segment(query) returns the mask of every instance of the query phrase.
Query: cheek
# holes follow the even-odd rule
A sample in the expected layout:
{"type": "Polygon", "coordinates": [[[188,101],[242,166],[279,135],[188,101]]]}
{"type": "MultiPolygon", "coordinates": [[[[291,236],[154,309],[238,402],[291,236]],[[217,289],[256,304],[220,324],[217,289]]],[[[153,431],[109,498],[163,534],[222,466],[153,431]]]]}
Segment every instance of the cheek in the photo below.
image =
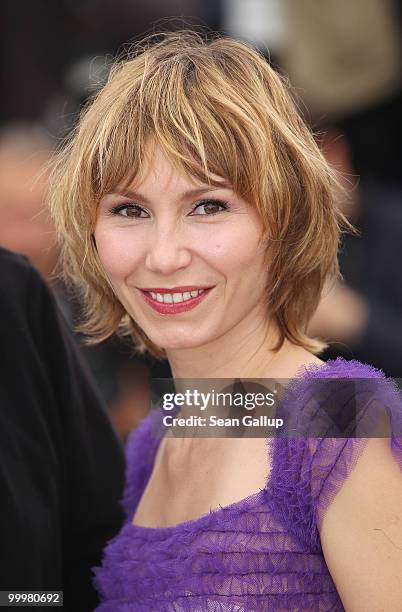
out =
{"type": "Polygon", "coordinates": [[[217,229],[204,236],[202,241],[197,241],[198,248],[204,253],[204,258],[209,260],[210,264],[223,272],[228,274],[233,272],[243,274],[254,268],[257,264],[259,267],[264,252],[263,248],[259,243],[259,238],[260,234],[255,226],[247,223],[233,225],[227,228],[217,229]]]}
{"type": "Polygon", "coordinates": [[[132,273],[139,264],[141,260],[141,248],[137,241],[133,245],[133,237],[124,232],[113,229],[106,230],[101,227],[95,229],[95,239],[99,258],[112,283],[115,283],[123,280],[132,273]]]}

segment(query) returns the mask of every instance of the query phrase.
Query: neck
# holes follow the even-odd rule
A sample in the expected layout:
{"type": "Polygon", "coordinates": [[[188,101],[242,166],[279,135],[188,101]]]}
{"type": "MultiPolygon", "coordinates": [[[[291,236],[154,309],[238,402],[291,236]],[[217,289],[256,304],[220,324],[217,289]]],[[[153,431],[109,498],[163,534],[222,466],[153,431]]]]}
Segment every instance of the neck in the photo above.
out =
{"type": "MultiPolygon", "coordinates": [[[[237,379],[257,379],[274,378],[280,371],[291,343],[286,340],[279,351],[272,351],[278,339],[278,330],[276,325],[262,316],[259,320],[252,311],[246,319],[209,344],[194,348],[168,351],[168,357],[175,382],[175,393],[186,394],[187,390],[203,394],[203,403],[213,389],[217,392],[235,392],[228,387],[237,379]],[[226,379],[223,388],[213,383],[211,388],[211,381],[218,379],[226,379]]],[[[216,406],[208,399],[202,410],[189,403],[180,404],[180,413],[176,416],[185,417],[199,415],[207,419],[211,413],[222,418],[230,416],[230,407],[225,405],[216,406]]],[[[184,449],[205,448],[206,442],[200,439],[198,424],[190,425],[179,431],[179,438],[174,440],[177,448],[184,449]]],[[[221,436],[223,429],[216,430],[209,429],[207,438],[215,438],[218,432],[221,436]]]]}
{"type": "Polygon", "coordinates": [[[284,343],[283,347],[276,353],[272,349],[278,337],[278,330],[273,321],[268,321],[262,317],[257,319],[252,311],[247,317],[222,336],[203,346],[187,349],[168,350],[167,355],[174,378],[261,378],[269,376],[269,363],[277,359],[282,351],[287,349],[288,343],[284,343]]]}

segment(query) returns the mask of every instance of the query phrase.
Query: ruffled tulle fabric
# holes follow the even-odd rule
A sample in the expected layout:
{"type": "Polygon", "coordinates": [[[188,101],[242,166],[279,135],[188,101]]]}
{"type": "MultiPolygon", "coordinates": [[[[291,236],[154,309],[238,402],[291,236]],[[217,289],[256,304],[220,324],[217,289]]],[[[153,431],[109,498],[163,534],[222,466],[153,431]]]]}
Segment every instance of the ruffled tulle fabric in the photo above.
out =
{"type": "Polygon", "coordinates": [[[339,358],[324,365],[304,367],[288,387],[281,408],[297,434],[295,438],[282,437],[267,439],[267,447],[272,466],[265,488],[245,499],[188,522],[165,528],[147,528],[132,524],[133,515],[152,471],[155,456],[162,434],[158,412],[151,412],[131,435],[127,445],[127,480],[123,503],[127,513],[127,521],[117,536],[106,545],[102,566],[94,569],[95,580],[101,599],[97,612],[167,611],[234,612],[287,611],[320,612],[344,609],[324,559],[319,536],[322,520],[332,500],[355,465],[369,438],[341,437],[345,431],[363,431],[375,426],[379,411],[386,411],[390,425],[390,448],[402,470],[402,403],[400,393],[393,381],[385,378],[382,372],[359,362],[339,358]],[[307,437],[302,429],[320,413],[321,431],[333,437],[307,437]],[[344,379],[345,384],[322,388],[320,379],[344,379]],[[331,403],[325,393],[329,388],[331,403]]]}

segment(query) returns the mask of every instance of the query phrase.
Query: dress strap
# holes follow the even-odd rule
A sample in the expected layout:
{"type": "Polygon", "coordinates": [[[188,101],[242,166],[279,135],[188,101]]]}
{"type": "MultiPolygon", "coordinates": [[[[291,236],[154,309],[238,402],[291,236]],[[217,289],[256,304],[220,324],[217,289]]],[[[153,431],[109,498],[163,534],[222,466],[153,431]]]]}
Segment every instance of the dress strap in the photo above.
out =
{"type": "Polygon", "coordinates": [[[321,548],[319,534],[324,516],[332,501],[353,469],[371,437],[379,437],[375,432],[381,418],[386,417],[387,432],[381,437],[387,437],[394,458],[402,471],[402,394],[393,380],[386,378],[382,371],[357,361],[349,361],[339,358],[322,366],[308,369],[307,375],[290,386],[285,398],[284,414],[288,414],[289,418],[294,415],[293,426],[298,435],[276,439],[275,459],[271,476],[271,490],[274,497],[274,512],[279,520],[293,533],[312,549],[317,550],[321,548]]]}
{"type": "Polygon", "coordinates": [[[125,448],[126,464],[126,481],[122,504],[128,518],[131,518],[137,506],[152,472],[155,457],[163,432],[161,425],[161,412],[157,409],[152,409],[149,413],[129,435],[125,448]]]}

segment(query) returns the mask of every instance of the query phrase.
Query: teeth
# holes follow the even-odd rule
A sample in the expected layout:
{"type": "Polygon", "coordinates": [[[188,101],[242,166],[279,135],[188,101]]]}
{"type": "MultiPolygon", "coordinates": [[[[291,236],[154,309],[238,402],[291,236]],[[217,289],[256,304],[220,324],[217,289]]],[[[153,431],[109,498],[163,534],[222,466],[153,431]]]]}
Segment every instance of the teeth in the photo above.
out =
{"type": "Polygon", "coordinates": [[[175,303],[179,303],[196,297],[204,292],[204,288],[199,290],[194,290],[190,292],[178,293],[179,292],[173,293],[166,293],[162,294],[160,293],[150,292],[151,297],[161,303],[169,303],[167,304],[175,303]]]}

